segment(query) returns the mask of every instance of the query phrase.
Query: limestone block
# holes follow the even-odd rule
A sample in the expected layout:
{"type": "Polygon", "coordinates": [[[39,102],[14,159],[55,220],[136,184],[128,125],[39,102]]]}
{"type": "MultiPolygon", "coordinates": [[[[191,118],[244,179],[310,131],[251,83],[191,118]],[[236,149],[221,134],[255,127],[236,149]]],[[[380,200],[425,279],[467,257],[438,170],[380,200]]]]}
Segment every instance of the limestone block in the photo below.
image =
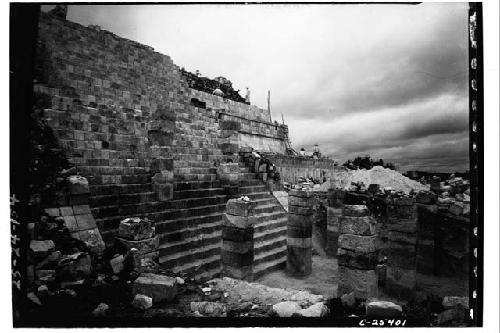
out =
{"type": "Polygon", "coordinates": [[[313,210],[312,207],[306,207],[294,206],[290,205],[290,201],[291,197],[289,197],[289,201],[288,210],[289,214],[306,215],[311,215],[313,214],[313,210]]]}
{"type": "Polygon", "coordinates": [[[366,304],[366,315],[369,317],[386,317],[384,318],[398,317],[402,315],[402,307],[392,302],[386,301],[371,301],[366,304]]]}
{"type": "Polygon", "coordinates": [[[241,267],[234,267],[227,265],[223,265],[222,268],[222,275],[224,276],[247,281],[253,281],[253,265],[241,267]]]}
{"type": "Polygon", "coordinates": [[[152,223],[149,219],[145,218],[133,217],[135,218],[127,218],[121,221],[119,225],[118,232],[118,237],[129,240],[140,240],[150,238],[154,236],[155,231],[152,223]]]}
{"type": "Polygon", "coordinates": [[[165,301],[170,302],[176,297],[177,293],[177,285],[176,278],[163,275],[156,274],[150,273],[143,273],[133,282],[133,295],[141,294],[152,298],[154,303],[165,301]]]}
{"type": "Polygon", "coordinates": [[[345,205],[343,209],[343,215],[346,216],[356,217],[369,216],[370,212],[366,205],[345,205]]]}
{"type": "Polygon", "coordinates": [[[37,270],[36,269],[35,274],[40,281],[44,283],[50,283],[55,281],[56,279],[56,270],[37,270]]]}
{"type": "Polygon", "coordinates": [[[88,180],[84,177],[77,175],[72,175],[67,178],[69,184],[70,192],[72,195],[79,194],[86,194],[90,192],[89,189],[89,185],[88,180]]]}
{"type": "Polygon", "coordinates": [[[304,317],[323,317],[327,315],[329,311],[327,307],[321,302],[319,302],[307,308],[300,311],[300,314],[304,317]]]}
{"type": "Polygon", "coordinates": [[[350,267],[367,270],[371,270],[376,269],[378,262],[378,252],[366,253],[362,253],[355,251],[339,248],[337,254],[338,260],[338,264],[343,266],[350,267]]]}
{"type": "Polygon", "coordinates": [[[159,243],[159,239],[158,235],[153,237],[141,240],[133,241],[135,240],[128,240],[121,238],[117,238],[124,246],[127,250],[127,251],[133,248],[135,248],[139,250],[139,255],[144,255],[148,253],[154,252],[158,250],[159,243]]]}
{"type": "Polygon", "coordinates": [[[233,173],[239,173],[239,164],[237,163],[221,163],[218,168],[217,172],[222,174],[233,173]]]}
{"type": "Polygon", "coordinates": [[[376,236],[364,236],[345,234],[341,234],[339,237],[338,244],[339,248],[356,251],[362,253],[370,253],[376,251],[376,236]]]}
{"type": "Polygon", "coordinates": [[[92,272],[92,263],[90,254],[84,253],[79,252],[71,255],[64,255],[58,263],[58,274],[65,278],[74,280],[80,278],[89,276],[92,272]]]}
{"type": "Polygon", "coordinates": [[[145,310],[153,306],[153,300],[152,298],[145,295],[138,294],[136,295],[135,296],[133,302],[130,304],[135,308],[136,308],[140,310],[145,310]]]}
{"type": "Polygon", "coordinates": [[[246,201],[238,199],[231,199],[227,202],[226,207],[226,213],[230,215],[243,216],[249,216],[253,215],[253,211],[256,206],[257,206],[257,202],[253,201],[246,201]]]}
{"type": "Polygon", "coordinates": [[[378,297],[378,277],[375,270],[363,270],[340,266],[339,265],[338,274],[339,278],[338,291],[340,295],[354,292],[356,298],[368,299],[369,297],[378,297]]]}
{"type": "Polygon", "coordinates": [[[313,216],[311,215],[304,215],[290,214],[290,213],[286,215],[288,215],[288,219],[287,226],[297,227],[301,227],[305,228],[306,227],[312,227],[313,223],[313,216]]]}
{"type": "Polygon", "coordinates": [[[209,302],[206,301],[202,302],[190,302],[190,308],[192,312],[196,312],[204,316],[215,317],[225,317],[227,314],[226,304],[218,302],[209,302]]]}
{"type": "Polygon", "coordinates": [[[445,309],[449,309],[459,307],[463,307],[461,308],[468,309],[469,307],[469,297],[455,296],[445,296],[443,299],[442,304],[445,309]]]}
{"type": "Polygon", "coordinates": [[[258,221],[257,217],[251,216],[241,216],[225,214],[223,216],[222,226],[224,227],[225,226],[239,228],[249,228],[254,226],[258,221]]]}
{"type": "Polygon", "coordinates": [[[124,268],[124,256],[122,255],[120,255],[113,258],[109,261],[113,272],[114,274],[118,274],[122,272],[124,268]]]}
{"type": "Polygon", "coordinates": [[[31,240],[30,243],[30,249],[35,258],[43,258],[45,257],[51,252],[55,249],[55,245],[53,241],[51,240],[46,240],[42,241],[36,240],[31,240]]]}
{"type": "Polygon", "coordinates": [[[313,206],[315,201],[314,197],[303,197],[293,196],[289,196],[289,203],[288,201],[289,206],[312,207],[310,206],[313,206]]]}
{"type": "Polygon", "coordinates": [[[356,217],[344,216],[339,217],[339,232],[342,234],[350,234],[368,236],[375,235],[376,220],[370,216],[356,217]]]}

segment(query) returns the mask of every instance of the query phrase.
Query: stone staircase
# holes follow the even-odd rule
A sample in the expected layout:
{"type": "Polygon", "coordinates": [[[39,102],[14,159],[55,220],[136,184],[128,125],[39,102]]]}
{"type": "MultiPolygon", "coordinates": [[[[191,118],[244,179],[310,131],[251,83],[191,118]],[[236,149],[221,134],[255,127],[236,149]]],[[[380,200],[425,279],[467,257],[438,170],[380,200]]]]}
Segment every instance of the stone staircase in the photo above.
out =
{"type": "MultiPolygon", "coordinates": [[[[144,168],[134,168],[135,174],[127,175],[118,175],[88,176],[90,189],[89,204],[93,215],[104,240],[108,243],[116,236],[117,229],[121,220],[128,217],[145,216],[150,212],[154,204],[157,200],[157,194],[152,190],[151,181],[151,177],[148,169],[144,168]],[[119,180],[112,178],[120,176],[119,180]]],[[[80,167],[79,170],[89,174],[97,174],[89,170],[80,170],[88,168],[80,167]]]]}
{"type": "Polygon", "coordinates": [[[160,236],[159,262],[163,268],[171,270],[175,273],[201,280],[209,279],[218,276],[221,271],[221,251],[222,221],[227,199],[217,179],[217,162],[221,160],[223,156],[219,148],[218,129],[214,113],[191,106],[182,113],[177,113],[176,128],[176,134],[172,147],[174,158],[174,187],[173,200],[165,203],[165,209],[159,213],[155,214],[156,226],[156,233],[160,236]]]}
{"type": "Polygon", "coordinates": [[[274,196],[267,189],[262,180],[258,179],[258,174],[252,171],[253,166],[248,166],[245,162],[240,162],[240,171],[239,194],[247,196],[252,200],[258,203],[254,211],[258,221],[254,230],[254,262],[253,275],[255,280],[268,273],[285,267],[287,249],[286,245],[287,231],[287,216],[285,211],[274,196]]]}

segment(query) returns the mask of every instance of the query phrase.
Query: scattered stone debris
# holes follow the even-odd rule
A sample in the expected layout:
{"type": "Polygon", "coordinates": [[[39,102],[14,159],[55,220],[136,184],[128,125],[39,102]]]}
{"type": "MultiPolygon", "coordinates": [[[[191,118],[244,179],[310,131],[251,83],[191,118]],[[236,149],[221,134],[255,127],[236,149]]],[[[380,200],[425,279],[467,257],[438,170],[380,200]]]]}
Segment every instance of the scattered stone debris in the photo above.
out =
{"type": "Polygon", "coordinates": [[[136,308],[140,310],[145,310],[151,308],[153,305],[153,300],[152,298],[145,295],[140,294],[136,294],[133,301],[131,305],[136,308]]]}
{"type": "Polygon", "coordinates": [[[108,305],[104,303],[100,303],[94,310],[92,313],[94,316],[99,317],[105,316],[109,309],[109,307],[108,305]]]}
{"type": "Polygon", "coordinates": [[[394,317],[398,317],[402,315],[402,308],[401,306],[388,301],[373,301],[366,303],[366,315],[369,317],[384,317],[389,318],[394,317]]]}
{"type": "Polygon", "coordinates": [[[148,273],[143,273],[134,281],[133,286],[133,294],[140,294],[145,295],[152,298],[154,303],[165,301],[170,302],[176,297],[177,293],[177,283],[176,278],[158,274],[148,273]]]}

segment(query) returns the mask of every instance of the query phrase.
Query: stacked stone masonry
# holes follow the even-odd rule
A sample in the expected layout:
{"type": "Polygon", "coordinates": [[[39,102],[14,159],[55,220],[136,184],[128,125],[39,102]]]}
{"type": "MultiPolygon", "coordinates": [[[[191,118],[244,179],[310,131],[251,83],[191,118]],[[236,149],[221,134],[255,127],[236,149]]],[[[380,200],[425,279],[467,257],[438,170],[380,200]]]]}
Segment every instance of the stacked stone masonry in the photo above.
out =
{"type": "Polygon", "coordinates": [[[378,251],[375,244],[376,234],[376,220],[371,216],[367,207],[363,205],[345,205],[342,216],[339,219],[338,261],[339,266],[338,277],[339,275],[338,291],[339,295],[347,294],[353,292],[355,297],[365,299],[378,296],[378,279],[376,268],[378,261],[378,251]]]}
{"type": "MultiPolygon", "coordinates": [[[[169,57],[156,52],[152,48],[93,27],[85,27],[53,15],[40,13],[35,92],[37,102],[70,161],[77,167],[77,172],[88,179],[90,188],[89,203],[91,212],[105,241],[110,244],[116,240],[119,223],[125,218],[146,217],[155,223],[159,244],[158,252],[160,264],[169,269],[208,278],[220,273],[220,249],[223,215],[227,196],[217,175],[217,166],[226,159],[228,149],[237,155],[239,147],[248,142],[282,152],[283,137],[271,122],[270,113],[266,110],[191,89],[180,74],[180,70],[169,57]],[[221,112],[230,115],[245,129],[245,133],[235,133],[229,140],[221,126],[225,121],[219,118],[221,112]],[[269,141],[261,143],[259,137],[269,141]]],[[[273,206],[263,192],[262,180],[245,165],[240,165],[239,185],[242,191],[260,198],[257,214],[273,214],[271,223],[276,229],[284,260],[284,212],[273,206]]],[[[268,247],[262,230],[256,234],[268,247]]]]}
{"type": "Polygon", "coordinates": [[[313,208],[315,199],[312,192],[301,190],[293,190],[289,191],[288,210],[287,239],[287,273],[290,275],[303,277],[311,274],[312,270],[312,239],[313,217],[313,208]]]}
{"type": "Polygon", "coordinates": [[[418,234],[418,221],[417,210],[414,198],[401,197],[403,198],[393,198],[393,200],[388,206],[388,225],[387,223],[389,243],[387,268],[386,287],[387,292],[401,298],[411,299],[413,297],[416,284],[416,257],[418,234]]]}

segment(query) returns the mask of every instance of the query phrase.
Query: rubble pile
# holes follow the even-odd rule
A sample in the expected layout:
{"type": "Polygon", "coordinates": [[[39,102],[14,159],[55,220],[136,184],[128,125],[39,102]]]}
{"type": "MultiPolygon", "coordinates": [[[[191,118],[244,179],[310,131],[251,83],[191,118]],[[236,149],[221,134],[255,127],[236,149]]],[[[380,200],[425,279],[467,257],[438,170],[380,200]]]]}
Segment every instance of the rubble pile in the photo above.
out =
{"type": "Polygon", "coordinates": [[[470,214],[470,182],[462,178],[451,175],[448,180],[443,181],[438,177],[434,177],[431,181],[431,187],[429,192],[417,195],[417,202],[422,203],[436,203],[439,211],[446,212],[456,216],[463,216],[468,217],[470,214]]]}
{"type": "Polygon", "coordinates": [[[429,190],[429,186],[421,184],[420,182],[409,179],[397,171],[385,168],[381,166],[376,166],[369,170],[362,169],[358,170],[349,170],[342,173],[340,171],[332,181],[333,187],[341,188],[347,190],[365,190],[360,184],[378,184],[383,188],[391,188],[396,191],[400,191],[407,194],[413,191],[429,190]],[[355,182],[355,186],[351,184],[355,182]]]}

